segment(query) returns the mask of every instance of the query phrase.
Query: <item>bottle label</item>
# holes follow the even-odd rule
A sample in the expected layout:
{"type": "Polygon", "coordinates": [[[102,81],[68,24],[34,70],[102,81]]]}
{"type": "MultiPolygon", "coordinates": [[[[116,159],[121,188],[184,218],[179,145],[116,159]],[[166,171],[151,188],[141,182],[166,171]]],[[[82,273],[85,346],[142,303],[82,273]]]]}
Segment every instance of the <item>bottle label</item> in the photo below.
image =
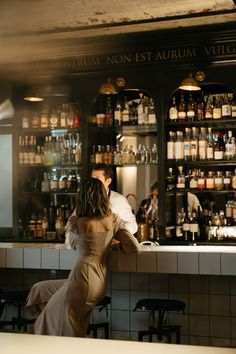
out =
{"type": "Polygon", "coordinates": [[[151,124],[156,124],[156,115],[154,114],[149,114],[148,117],[148,123],[151,124]]]}
{"type": "Polygon", "coordinates": [[[218,108],[219,107],[213,109],[213,119],[221,119],[222,118],[221,113],[221,108],[220,107],[218,108]]]}
{"type": "Polygon", "coordinates": [[[208,160],[213,159],[214,155],[213,152],[213,148],[211,147],[207,147],[207,159],[210,159],[208,160]]]}
{"type": "Polygon", "coordinates": [[[190,223],[190,228],[189,226],[190,232],[194,233],[198,233],[199,227],[200,226],[196,223],[190,223]]]}
{"type": "Polygon", "coordinates": [[[190,229],[190,224],[188,223],[183,223],[183,231],[189,231],[190,229]]]}
{"type": "Polygon", "coordinates": [[[178,118],[178,113],[176,108],[172,107],[171,107],[169,111],[169,119],[172,120],[177,120],[178,118]]]}
{"type": "Polygon", "coordinates": [[[214,178],[207,178],[206,181],[206,189],[214,189],[214,178]]]}
{"type": "Polygon", "coordinates": [[[167,159],[171,159],[170,160],[174,159],[174,142],[169,141],[167,144],[167,159]]]}
{"type": "Polygon", "coordinates": [[[175,142],[175,159],[183,159],[183,143],[181,142],[175,142]]]}
{"type": "Polygon", "coordinates": [[[214,151],[214,159],[217,160],[222,160],[223,158],[223,151],[214,151]]]}

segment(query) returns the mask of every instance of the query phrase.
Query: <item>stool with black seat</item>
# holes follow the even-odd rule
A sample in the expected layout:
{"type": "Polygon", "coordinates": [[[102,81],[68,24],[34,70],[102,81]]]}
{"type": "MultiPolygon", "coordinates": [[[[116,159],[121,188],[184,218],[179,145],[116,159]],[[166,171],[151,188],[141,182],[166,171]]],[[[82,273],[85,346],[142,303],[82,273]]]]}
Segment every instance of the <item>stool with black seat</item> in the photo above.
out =
{"type": "Polygon", "coordinates": [[[180,333],[181,325],[166,325],[166,321],[165,314],[170,311],[179,312],[185,313],[184,312],[186,304],[180,300],[170,299],[166,299],[148,298],[146,299],[142,299],[137,302],[134,311],[139,310],[143,310],[148,311],[151,318],[151,324],[147,330],[138,331],[138,340],[143,342],[143,337],[147,335],[149,336],[149,342],[152,342],[152,336],[156,334],[158,341],[161,341],[163,337],[167,338],[168,343],[171,343],[172,334],[175,334],[176,338],[176,343],[179,344],[180,342],[180,333]],[[158,319],[156,327],[155,325],[155,313],[158,312],[158,319]]]}
{"type": "Polygon", "coordinates": [[[0,288],[0,319],[4,310],[5,306],[10,305],[16,306],[17,308],[17,315],[15,318],[14,316],[9,320],[0,320],[0,330],[7,327],[11,326],[13,330],[17,329],[19,331],[27,331],[27,326],[34,323],[36,319],[30,319],[23,317],[23,309],[26,303],[26,300],[29,292],[28,290],[10,291],[4,291],[0,288]]]}
{"type": "MultiPolygon", "coordinates": [[[[97,338],[97,332],[99,328],[102,328],[104,331],[104,337],[105,339],[109,339],[109,322],[100,322],[98,323],[90,323],[88,329],[87,334],[90,334],[92,331],[93,337],[93,338],[97,338]]],[[[111,298],[107,296],[105,296],[104,299],[97,303],[95,307],[99,309],[99,311],[102,311],[104,309],[106,310],[106,314],[108,317],[108,311],[107,307],[111,302],[111,298]]]]}

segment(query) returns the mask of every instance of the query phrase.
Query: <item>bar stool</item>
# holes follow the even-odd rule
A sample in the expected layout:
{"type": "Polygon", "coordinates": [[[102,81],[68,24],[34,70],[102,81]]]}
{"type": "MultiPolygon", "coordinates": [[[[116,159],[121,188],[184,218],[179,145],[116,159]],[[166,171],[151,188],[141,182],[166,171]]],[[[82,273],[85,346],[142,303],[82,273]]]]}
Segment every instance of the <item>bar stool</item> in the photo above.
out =
{"type": "MultiPolygon", "coordinates": [[[[90,323],[88,329],[87,334],[89,335],[92,331],[93,337],[93,338],[97,338],[97,332],[99,328],[102,328],[104,331],[104,337],[105,339],[109,339],[109,322],[101,322],[99,323],[90,323]]],[[[101,311],[104,309],[106,310],[106,316],[108,316],[108,310],[107,306],[111,303],[111,298],[107,296],[105,296],[103,300],[98,303],[95,307],[100,309],[98,310],[101,311]]]]}
{"type": "Polygon", "coordinates": [[[26,299],[28,295],[29,290],[11,291],[4,291],[0,288],[0,318],[1,318],[4,308],[8,305],[12,305],[17,307],[17,317],[13,316],[11,320],[6,320],[4,321],[0,320],[0,329],[3,329],[5,327],[11,326],[13,330],[18,329],[16,330],[22,331],[22,330],[26,332],[27,330],[27,326],[34,323],[36,319],[28,319],[24,317],[23,316],[22,312],[24,307],[26,303],[26,299]]]}
{"type": "Polygon", "coordinates": [[[180,333],[181,325],[166,325],[166,320],[165,316],[166,312],[173,311],[185,313],[184,312],[186,304],[180,300],[168,299],[159,299],[151,298],[149,299],[142,299],[137,302],[134,311],[139,310],[143,310],[148,311],[151,318],[152,323],[147,330],[138,331],[138,340],[143,342],[143,337],[147,335],[149,336],[149,342],[152,342],[152,336],[156,334],[158,341],[161,341],[163,337],[167,337],[168,343],[171,343],[172,334],[175,334],[176,338],[176,343],[179,344],[180,342],[180,333]],[[158,319],[157,326],[155,326],[155,312],[158,312],[158,319]]]}

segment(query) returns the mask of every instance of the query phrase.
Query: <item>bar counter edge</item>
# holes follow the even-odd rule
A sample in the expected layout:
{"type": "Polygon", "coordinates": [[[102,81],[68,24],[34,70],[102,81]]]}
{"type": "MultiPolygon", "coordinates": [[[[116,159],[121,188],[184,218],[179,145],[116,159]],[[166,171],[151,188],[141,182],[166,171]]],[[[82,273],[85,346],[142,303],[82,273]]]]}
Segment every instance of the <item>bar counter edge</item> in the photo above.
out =
{"type": "MultiPolygon", "coordinates": [[[[112,272],[134,272],[178,274],[220,275],[236,275],[236,246],[194,246],[140,246],[140,252],[136,254],[124,254],[118,251],[110,251],[108,257],[108,269],[112,272]]],[[[66,244],[44,243],[0,243],[0,268],[46,269],[65,270],[70,270],[77,258],[77,251],[72,250],[66,244]]]]}

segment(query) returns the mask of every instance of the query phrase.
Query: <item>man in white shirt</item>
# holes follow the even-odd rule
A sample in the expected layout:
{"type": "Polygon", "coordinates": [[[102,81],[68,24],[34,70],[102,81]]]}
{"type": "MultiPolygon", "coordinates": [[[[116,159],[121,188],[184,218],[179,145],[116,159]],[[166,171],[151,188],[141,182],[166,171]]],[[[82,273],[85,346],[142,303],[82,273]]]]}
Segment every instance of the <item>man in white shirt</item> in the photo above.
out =
{"type": "Polygon", "coordinates": [[[131,234],[135,234],[138,228],[135,216],[132,211],[132,209],[129,203],[126,198],[122,195],[114,191],[110,190],[109,186],[112,182],[113,174],[112,168],[108,165],[104,164],[98,164],[93,167],[91,174],[92,177],[97,178],[102,182],[109,196],[110,200],[111,208],[112,212],[118,215],[125,224],[127,228],[131,234]]]}
{"type": "MultiPolygon", "coordinates": [[[[99,179],[103,184],[109,196],[111,207],[112,212],[118,215],[124,223],[128,230],[132,234],[136,234],[138,227],[137,222],[135,216],[132,211],[132,209],[129,203],[126,198],[122,195],[114,191],[110,190],[109,186],[112,182],[113,174],[112,168],[106,164],[101,163],[94,166],[91,173],[91,177],[99,179]]],[[[69,244],[68,237],[69,239],[70,230],[74,228],[76,223],[76,210],[74,210],[66,226],[67,232],[66,230],[66,235],[65,244],[69,244]]]]}

